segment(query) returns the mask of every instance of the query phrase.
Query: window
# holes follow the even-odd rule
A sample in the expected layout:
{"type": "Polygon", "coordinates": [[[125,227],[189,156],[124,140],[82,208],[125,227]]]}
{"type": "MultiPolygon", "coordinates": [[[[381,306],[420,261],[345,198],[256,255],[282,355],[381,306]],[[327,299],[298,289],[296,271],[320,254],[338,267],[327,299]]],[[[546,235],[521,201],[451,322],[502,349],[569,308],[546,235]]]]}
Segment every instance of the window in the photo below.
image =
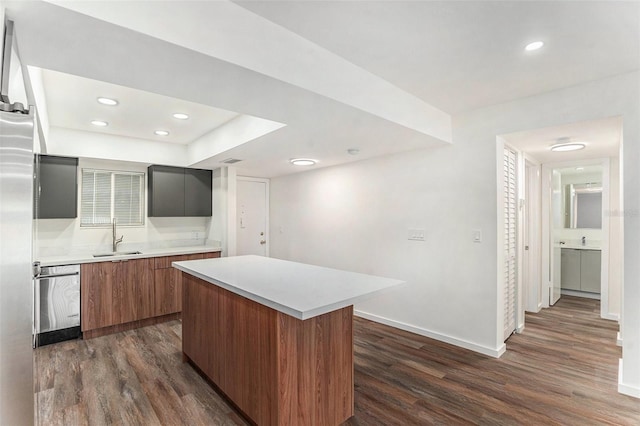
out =
{"type": "Polygon", "coordinates": [[[133,172],[82,169],[81,221],[81,226],[88,227],[95,226],[99,227],[110,225],[114,217],[119,225],[144,225],[144,173],[133,172]]]}

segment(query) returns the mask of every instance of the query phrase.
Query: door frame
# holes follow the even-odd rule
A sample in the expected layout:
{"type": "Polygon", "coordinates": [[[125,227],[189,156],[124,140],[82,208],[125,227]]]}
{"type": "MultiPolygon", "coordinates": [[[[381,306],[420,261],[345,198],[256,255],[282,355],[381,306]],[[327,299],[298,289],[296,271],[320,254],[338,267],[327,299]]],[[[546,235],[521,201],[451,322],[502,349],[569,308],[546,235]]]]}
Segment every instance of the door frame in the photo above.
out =
{"type": "Polygon", "coordinates": [[[557,168],[564,168],[582,166],[600,165],[603,169],[602,218],[601,263],[601,292],[600,296],[601,306],[600,318],[613,319],[608,311],[609,303],[609,247],[610,225],[609,215],[610,207],[610,158],[598,158],[594,159],[548,163],[542,164],[542,178],[541,182],[542,200],[542,277],[543,307],[548,308],[549,304],[550,281],[548,272],[545,276],[545,271],[552,272],[553,263],[550,259],[550,251],[553,243],[551,217],[551,206],[549,201],[551,196],[550,182],[552,171],[557,168]]]}
{"type": "MultiPolygon", "coordinates": [[[[265,184],[265,238],[266,242],[265,251],[265,257],[270,257],[270,213],[269,209],[270,203],[270,180],[266,178],[262,178],[243,176],[238,175],[235,181],[259,182],[265,184]]],[[[237,184],[236,186],[236,208],[237,206],[237,184]]],[[[237,222],[234,226],[238,226],[237,222]]],[[[237,233],[236,229],[233,231],[237,233]]]]}

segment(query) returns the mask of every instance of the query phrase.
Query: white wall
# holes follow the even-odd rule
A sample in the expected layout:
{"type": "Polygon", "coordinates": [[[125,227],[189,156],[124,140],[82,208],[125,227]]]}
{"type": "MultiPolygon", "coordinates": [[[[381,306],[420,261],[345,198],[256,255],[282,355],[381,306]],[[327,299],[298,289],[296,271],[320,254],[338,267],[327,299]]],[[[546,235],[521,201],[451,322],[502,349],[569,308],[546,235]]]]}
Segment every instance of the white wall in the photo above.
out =
{"type": "MultiPolygon", "coordinates": [[[[150,218],[145,216],[145,224],[141,226],[118,226],[118,237],[124,234],[124,240],[119,246],[119,250],[135,250],[149,248],[204,245],[207,241],[211,244],[218,244],[208,237],[211,218],[200,217],[178,218],[150,218]]],[[[80,226],[80,218],[74,219],[42,219],[36,220],[34,255],[36,259],[45,256],[65,255],[70,253],[103,252],[111,252],[112,232],[111,227],[89,228],[80,226]]],[[[81,184],[81,172],[83,168],[130,171],[147,173],[147,164],[87,159],[80,158],[78,172],[78,213],[80,212],[81,184]]],[[[145,213],[147,210],[147,197],[145,188],[145,213]]]]}
{"type": "Polygon", "coordinates": [[[477,110],[454,117],[453,146],[417,151],[271,179],[271,256],[407,280],[408,284],[390,293],[355,307],[366,315],[489,354],[498,355],[504,349],[499,331],[502,319],[500,275],[497,271],[497,168],[496,135],[618,115],[624,119],[625,205],[625,317],[623,386],[640,390],[640,305],[640,238],[640,192],[637,185],[640,180],[640,132],[637,119],[639,115],[639,76],[636,72],[477,110]],[[407,241],[407,228],[425,228],[426,242],[407,241]],[[482,229],[483,243],[472,243],[473,229],[482,229]]]}
{"type": "Polygon", "coordinates": [[[49,137],[47,141],[47,154],[122,161],[138,162],[149,164],[159,164],[183,167],[188,166],[187,155],[187,149],[185,145],[131,138],[51,126],[49,130],[49,137]]]}

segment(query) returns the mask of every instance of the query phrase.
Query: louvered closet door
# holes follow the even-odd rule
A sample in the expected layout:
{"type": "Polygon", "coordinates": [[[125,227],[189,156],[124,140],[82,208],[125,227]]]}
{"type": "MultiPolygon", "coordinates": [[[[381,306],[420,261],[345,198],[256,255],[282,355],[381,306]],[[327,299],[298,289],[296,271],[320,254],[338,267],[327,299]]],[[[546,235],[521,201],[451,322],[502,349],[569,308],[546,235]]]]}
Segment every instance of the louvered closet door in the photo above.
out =
{"type": "Polygon", "coordinates": [[[517,196],[516,173],[516,153],[508,148],[504,148],[504,251],[505,255],[504,268],[504,336],[505,340],[512,334],[516,327],[515,315],[516,271],[516,244],[517,196]]]}

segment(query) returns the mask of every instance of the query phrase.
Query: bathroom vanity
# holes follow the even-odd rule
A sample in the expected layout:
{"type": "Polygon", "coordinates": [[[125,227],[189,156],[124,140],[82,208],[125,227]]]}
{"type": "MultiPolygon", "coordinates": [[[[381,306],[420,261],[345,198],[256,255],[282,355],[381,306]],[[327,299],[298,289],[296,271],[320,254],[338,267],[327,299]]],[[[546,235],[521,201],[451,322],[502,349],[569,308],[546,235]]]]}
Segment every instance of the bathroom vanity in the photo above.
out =
{"type": "Polygon", "coordinates": [[[561,289],[599,294],[601,291],[601,251],[599,248],[574,246],[561,249],[561,289]]]}

